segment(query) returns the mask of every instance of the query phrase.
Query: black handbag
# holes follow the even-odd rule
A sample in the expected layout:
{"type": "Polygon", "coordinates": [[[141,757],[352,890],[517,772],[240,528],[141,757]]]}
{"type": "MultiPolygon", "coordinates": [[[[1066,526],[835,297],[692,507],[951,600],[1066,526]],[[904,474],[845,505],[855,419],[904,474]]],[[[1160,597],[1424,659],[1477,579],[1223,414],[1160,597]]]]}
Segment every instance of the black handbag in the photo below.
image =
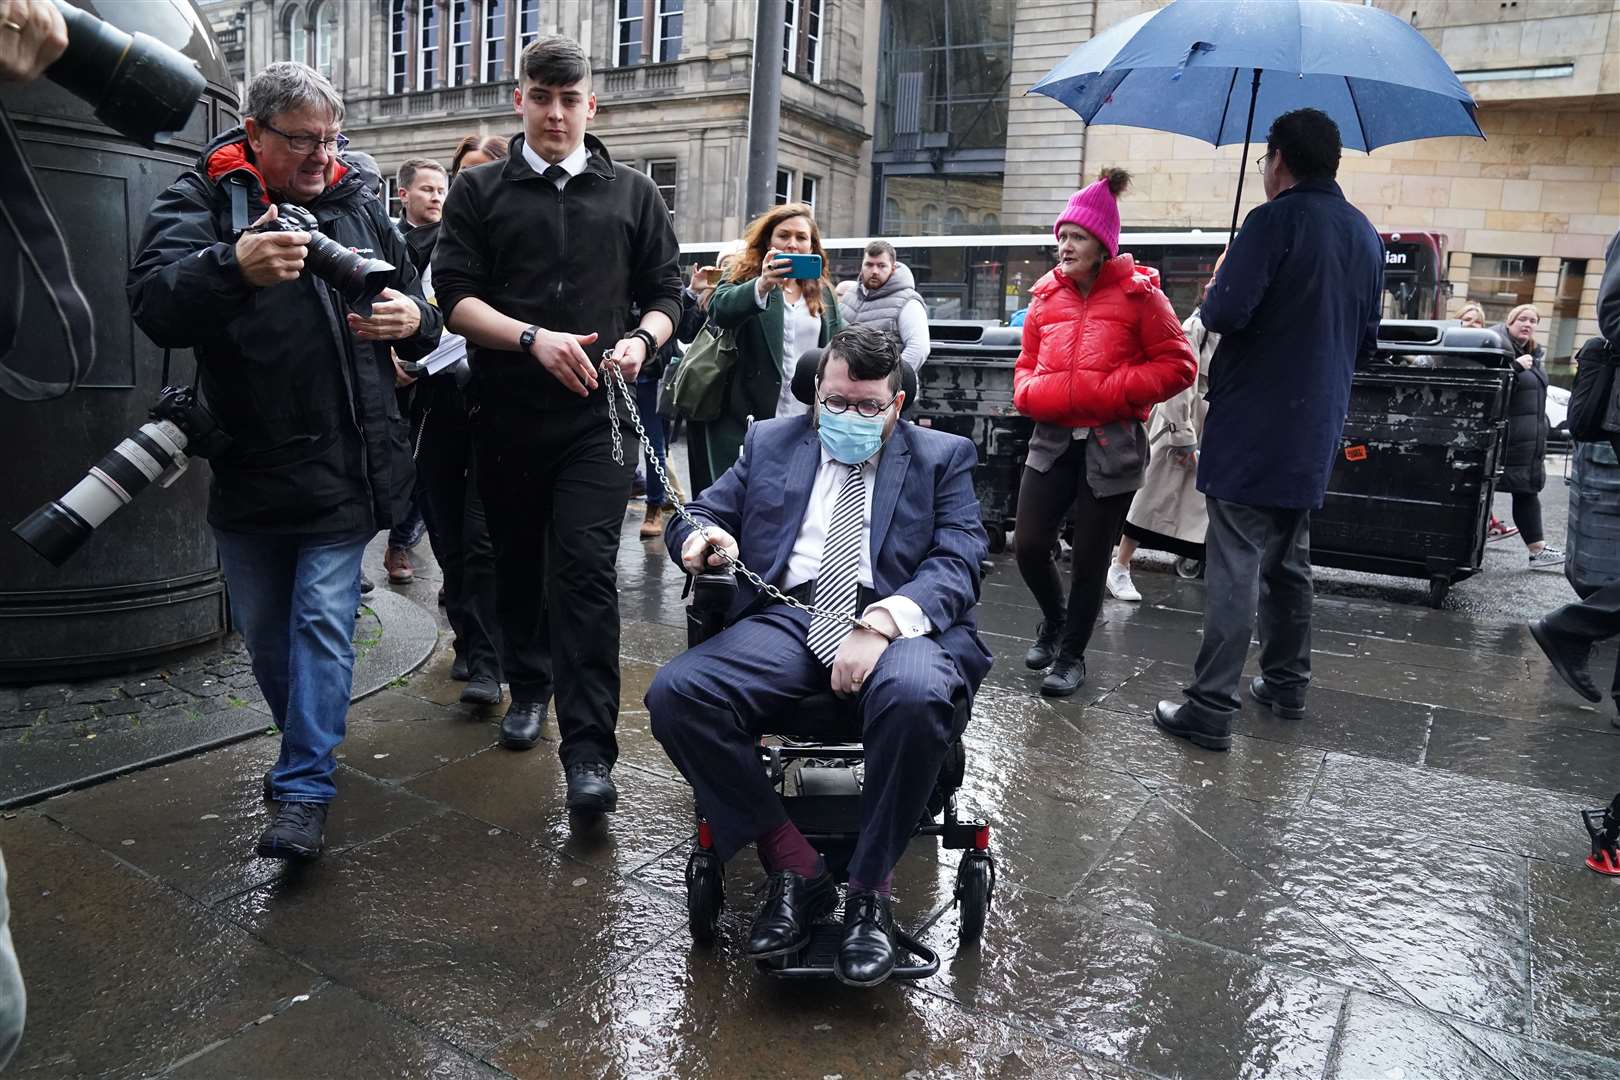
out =
{"type": "Polygon", "coordinates": [[[1610,421],[1611,406],[1615,393],[1615,372],[1620,363],[1620,353],[1600,336],[1587,341],[1576,354],[1577,369],[1568,404],[1567,423],[1572,439],[1581,442],[1595,442],[1608,441],[1620,433],[1620,426],[1610,421]]]}

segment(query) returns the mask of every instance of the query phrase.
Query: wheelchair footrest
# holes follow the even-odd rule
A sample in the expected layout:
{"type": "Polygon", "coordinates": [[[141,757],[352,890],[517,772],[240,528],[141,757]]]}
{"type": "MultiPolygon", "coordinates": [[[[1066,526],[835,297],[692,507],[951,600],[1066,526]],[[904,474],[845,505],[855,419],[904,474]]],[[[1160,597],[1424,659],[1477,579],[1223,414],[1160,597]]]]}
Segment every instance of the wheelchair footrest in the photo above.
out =
{"type": "MultiPolygon", "coordinates": [[[[798,953],[755,962],[760,971],[776,977],[792,979],[836,979],[835,968],[836,959],[843,937],[843,925],[839,922],[824,922],[814,925],[810,943],[798,953]]],[[[939,971],[939,957],[934,951],[896,927],[894,937],[897,950],[897,960],[890,979],[915,980],[930,977],[939,971]]]]}

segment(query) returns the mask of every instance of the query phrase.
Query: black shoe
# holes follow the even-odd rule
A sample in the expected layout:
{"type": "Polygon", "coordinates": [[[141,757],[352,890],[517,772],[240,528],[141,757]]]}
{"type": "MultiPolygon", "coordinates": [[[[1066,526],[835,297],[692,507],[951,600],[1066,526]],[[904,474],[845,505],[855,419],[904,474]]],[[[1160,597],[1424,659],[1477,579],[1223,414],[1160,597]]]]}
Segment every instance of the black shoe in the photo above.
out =
{"type": "Polygon", "coordinates": [[[371,593],[375,588],[374,582],[363,571],[359,577],[360,591],[362,595],[371,593]]]}
{"type": "Polygon", "coordinates": [[[1306,715],[1303,703],[1296,705],[1284,704],[1271,689],[1263,676],[1255,676],[1249,685],[1250,693],[1255,701],[1268,709],[1276,716],[1287,719],[1302,719],[1306,715]]]}
{"type": "Polygon", "coordinates": [[[329,805],[323,802],[281,802],[271,825],[263,832],[256,845],[256,853],[261,858],[284,859],[309,861],[319,858],[324,844],[324,828],[329,805]]]}
{"type": "Polygon", "coordinates": [[[875,986],[888,979],[897,960],[893,937],[893,918],[890,898],[873,892],[851,892],[846,901],[844,919],[844,935],[835,964],[835,976],[846,985],[861,987],[875,986]]]}
{"type": "Polygon", "coordinates": [[[1085,663],[1083,657],[1071,657],[1060,654],[1039,688],[1042,695],[1052,697],[1067,697],[1073,695],[1085,683],[1085,663]]]}
{"type": "Polygon", "coordinates": [[[466,682],[471,678],[470,667],[464,656],[457,654],[453,660],[451,674],[452,680],[466,682]]]}
{"type": "Polygon", "coordinates": [[[802,949],[809,941],[813,924],[836,909],[838,895],[837,886],[830,874],[824,870],[813,878],[806,878],[791,871],[780,871],[770,876],[768,893],[750,927],[747,951],[752,959],[762,959],[794,953],[802,949]]]}
{"type": "Polygon", "coordinates": [[[1185,704],[1179,705],[1169,701],[1159,701],[1155,709],[1153,718],[1156,725],[1169,734],[1186,739],[1201,747],[1212,750],[1226,751],[1231,747],[1230,722],[1207,722],[1202,720],[1185,704]]]}
{"type": "Polygon", "coordinates": [[[531,749],[539,740],[547,709],[546,703],[541,701],[522,701],[515,697],[501,721],[500,742],[506,748],[519,751],[531,749]]]}
{"type": "MultiPolygon", "coordinates": [[[[482,675],[470,680],[467,687],[461,692],[459,700],[464,703],[486,706],[498,705],[503,697],[500,682],[491,676],[482,675]]],[[[505,732],[505,725],[503,720],[503,737],[505,732]]]]}
{"type": "Polygon", "coordinates": [[[1544,619],[1535,619],[1528,624],[1532,636],[1557,672],[1569,686],[1589,702],[1600,703],[1603,699],[1590,674],[1588,664],[1591,648],[1590,643],[1572,640],[1566,636],[1557,634],[1547,626],[1544,619]]]}
{"type": "Polygon", "coordinates": [[[1042,670],[1050,666],[1056,657],[1058,648],[1058,642],[1064,627],[1064,622],[1043,621],[1038,627],[1036,640],[1026,654],[1025,663],[1030,670],[1042,670]]]}
{"type": "Polygon", "coordinates": [[[600,762],[586,761],[566,766],[567,796],[566,807],[569,811],[596,814],[612,813],[616,810],[618,793],[608,766],[600,762]]]}

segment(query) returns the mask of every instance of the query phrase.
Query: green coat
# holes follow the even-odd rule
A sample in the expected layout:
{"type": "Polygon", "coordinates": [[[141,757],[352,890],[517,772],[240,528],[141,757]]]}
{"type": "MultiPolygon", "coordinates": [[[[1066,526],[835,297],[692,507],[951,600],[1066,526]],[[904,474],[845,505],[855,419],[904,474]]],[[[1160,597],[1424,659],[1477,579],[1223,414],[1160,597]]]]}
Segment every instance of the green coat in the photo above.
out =
{"type": "MultiPolygon", "coordinates": [[[[719,284],[711,297],[708,310],[712,322],[731,332],[739,355],[727,385],[721,415],[709,423],[692,425],[694,451],[700,439],[703,444],[703,460],[693,463],[694,495],[733,465],[740,454],[748,416],[761,420],[774,418],[780,393],[785,310],[781,290],[773,290],[762,310],[755,301],[755,281],[719,284]]],[[[823,283],[820,343],[823,347],[842,324],[834,291],[823,283]]]]}

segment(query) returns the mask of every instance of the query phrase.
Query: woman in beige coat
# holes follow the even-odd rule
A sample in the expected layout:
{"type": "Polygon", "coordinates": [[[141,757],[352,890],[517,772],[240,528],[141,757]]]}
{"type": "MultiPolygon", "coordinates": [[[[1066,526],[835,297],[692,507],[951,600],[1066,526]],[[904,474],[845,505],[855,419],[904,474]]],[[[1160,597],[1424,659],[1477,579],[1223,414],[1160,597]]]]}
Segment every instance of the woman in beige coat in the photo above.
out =
{"type": "Polygon", "coordinates": [[[1130,562],[1139,545],[1170,552],[1188,561],[1201,562],[1208,519],[1203,495],[1196,489],[1197,454],[1206,415],[1209,366],[1221,336],[1205,329],[1196,309],[1181,325],[1198,358],[1198,376],[1194,384],[1175,397],[1154,406],[1149,420],[1148,435],[1151,454],[1142,485],[1133,499],[1113,563],[1108,568],[1106,583],[1108,594],[1117,600],[1138,601],[1142,598],[1131,579],[1130,562]]]}

